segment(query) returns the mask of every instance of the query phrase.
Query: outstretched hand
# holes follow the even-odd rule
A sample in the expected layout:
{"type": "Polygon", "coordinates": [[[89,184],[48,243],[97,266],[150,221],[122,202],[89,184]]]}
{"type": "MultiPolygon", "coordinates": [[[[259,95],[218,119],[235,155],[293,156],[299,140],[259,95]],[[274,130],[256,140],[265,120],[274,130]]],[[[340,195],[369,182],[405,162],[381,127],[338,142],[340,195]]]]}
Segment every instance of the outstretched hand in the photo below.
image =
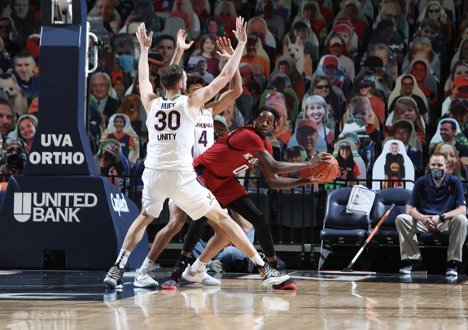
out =
{"type": "Polygon", "coordinates": [[[140,44],[141,49],[147,48],[148,50],[151,46],[152,42],[152,38],[153,32],[150,32],[148,36],[146,33],[146,28],[144,23],[141,23],[138,28],[136,35],[140,44]]]}
{"type": "Polygon", "coordinates": [[[236,18],[236,30],[234,31],[233,32],[236,38],[238,39],[239,43],[244,43],[244,45],[247,41],[247,36],[246,29],[247,23],[244,23],[244,18],[240,16],[236,18]]]}
{"type": "Polygon", "coordinates": [[[187,35],[184,30],[180,29],[179,30],[177,34],[177,48],[182,50],[183,51],[188,50],[194,42],[195,41],[191,41],[187,44],[185,41],[187,35]]]}
{"type": "Polygon", "coordinates": [[[231,56],[234,52],[234,50],[231,45],[230,39],[229,39],[225,37],[219,37],[217,41],[217,45],[220,50],[221,51],[217,51],[217,55],[224,60],[229,60],[231,56]]]}

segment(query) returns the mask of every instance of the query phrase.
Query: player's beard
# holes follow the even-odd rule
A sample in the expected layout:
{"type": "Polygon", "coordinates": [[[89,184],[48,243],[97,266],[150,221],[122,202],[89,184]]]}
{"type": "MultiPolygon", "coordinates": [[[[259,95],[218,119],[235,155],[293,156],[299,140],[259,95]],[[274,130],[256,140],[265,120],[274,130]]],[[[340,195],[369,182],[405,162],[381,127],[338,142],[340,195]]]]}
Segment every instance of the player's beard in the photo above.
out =
{"type": "Polygon", "coordinates": [[[183,88],[180,90],[181,94],[182,95],[187,95],[187,92],[185,88],[183,88]]]}

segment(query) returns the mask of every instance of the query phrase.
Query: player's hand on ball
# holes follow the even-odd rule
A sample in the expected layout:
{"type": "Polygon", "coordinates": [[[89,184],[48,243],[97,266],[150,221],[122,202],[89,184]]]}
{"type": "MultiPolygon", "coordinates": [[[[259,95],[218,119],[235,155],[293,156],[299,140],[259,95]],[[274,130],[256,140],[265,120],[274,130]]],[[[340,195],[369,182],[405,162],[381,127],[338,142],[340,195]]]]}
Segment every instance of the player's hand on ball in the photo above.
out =
{"type": "Polygon", "coordinates": [[[325,162],[331,162],[333,159],[332,155],[328,154],[330,153],[320,152],[309,161],[309,164],[310,162],[311,166],[315,166],[320,163],[325,162]]]}

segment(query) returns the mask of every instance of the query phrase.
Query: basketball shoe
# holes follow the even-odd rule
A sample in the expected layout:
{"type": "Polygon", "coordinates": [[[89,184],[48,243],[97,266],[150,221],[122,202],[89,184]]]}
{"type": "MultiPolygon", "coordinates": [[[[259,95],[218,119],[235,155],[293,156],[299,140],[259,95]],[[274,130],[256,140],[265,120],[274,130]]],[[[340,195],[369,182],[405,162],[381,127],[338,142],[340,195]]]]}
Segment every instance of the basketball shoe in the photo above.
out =
{"type": "Polygon", "coordinates": [[[287,280],[279,284],[274,284],[272,287],[273,289],[278,290],[296,290],[296,285],[294,281],[290,279],[287,280]]]}
{"type": "Polygon", "coordinates": [[[123,268],[119,268],[116,264],[110,268],[103,282],[108,288],[115,289],[121,289],[123,288],[123,284],[121,280],[124,273],[124,269],[123,268]]]}
{"type": "Polygon", "coordinates": [[[147,288],[156,287],[160,284],[156,281],[147,273],[142,273],[139,268],[135,271],[134,286],[142,288],[147,288]]]}
{"type": "Polygon", "coordinates": [[[182,275],[182,269],[179,267],[175,267],[171,273],[166,277],[160,280],[160,285],[163,289],[176,290],[179,286],[182,275]]]}
{"type": "Polygon", "coordinates": [[[277,269],[272,268],[268,262],[265,262],[264,266],[258,266],[257,264],[257,269],[263,281],[263,286],[268,286],[280,284],[285,281],[289,279],[290,277],[288,274],[283,271],[275,270],[277,269]]]}
{"type": "Polygon", "coordinates": [[[220,281],[210,276],[207,272],[206,266],[201,272],[198,272],[194,269],[192,269],[190,264],[188,264],[185,270],[182,275],[183,278],[188,281],[193,282],[200,283],[205,285],[214,286],[218,286],[221,284],[220,281]]]}

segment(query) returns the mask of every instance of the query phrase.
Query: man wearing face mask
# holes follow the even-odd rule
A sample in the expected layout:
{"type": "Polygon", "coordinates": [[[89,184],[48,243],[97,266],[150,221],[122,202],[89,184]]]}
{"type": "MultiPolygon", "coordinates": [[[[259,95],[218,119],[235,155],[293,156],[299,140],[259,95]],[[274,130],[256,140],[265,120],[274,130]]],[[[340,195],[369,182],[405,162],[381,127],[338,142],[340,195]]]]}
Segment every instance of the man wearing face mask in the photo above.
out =
{"type": "Polygon", "coordinates": [[[466,237],[467,228],[466,205],[462,183],[457,177],[446,172],[448,161],[447,157],[441,153],[434,153],[429,160],[429,172],[415,182],[411,197],[405,214],[398,215],[395,223],[399,235],[400,243],[401,259],[407,261],[409,265],[399,270],[401,274],[409,275],[415,273],[427,273],[423,264],[416,234],[421,233],[433,232],[448,233],[450,237],[447,253],[446,276],[457,276],[457,264],[462,261],[462,250],[466,237]]]}
{"type": "Polygon", "coordinates": [[[124,82],[125,87],[128,88],[128,86],[137,73],[137,71],[134,66],[135,60],[135,47],[132,35],[125,33],[123,33],[116,36],[112,42],[112,51],[116,53],[119,57],[120,63],[122,70],[127,76],[124,82]]]}

